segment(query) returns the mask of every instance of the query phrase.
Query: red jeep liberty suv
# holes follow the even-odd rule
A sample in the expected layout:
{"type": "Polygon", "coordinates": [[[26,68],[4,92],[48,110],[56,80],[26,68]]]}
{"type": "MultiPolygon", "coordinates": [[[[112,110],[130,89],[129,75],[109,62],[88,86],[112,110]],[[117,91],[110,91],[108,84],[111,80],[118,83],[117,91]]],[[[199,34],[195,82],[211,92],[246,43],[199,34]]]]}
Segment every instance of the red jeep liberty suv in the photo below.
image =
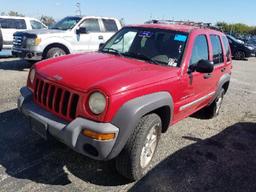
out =
{"type": "Polygon", "coordinates": [[[21,88],[21,95],[18,100],[18,109],[30,119],[32,129],[45,139],[50,135],[56,138],[74,150],[93,159],[102,160],[109,160],[115,158],[117,171],[122,175],[132,180],[136,180],[140,178],[148,171],[150,163],[157,147],[161,134],[167,131],[168,127],[200,110],[210,118],[218,115],[224,95],[228,88],[230,82],[232,63],[228,40],[224,34],[202,24],[181,22],[155,21],[147,24],[125,27],[118,32],[96,52],[64,56],[40,62],[31,68],[26,87],[21,88]]]}

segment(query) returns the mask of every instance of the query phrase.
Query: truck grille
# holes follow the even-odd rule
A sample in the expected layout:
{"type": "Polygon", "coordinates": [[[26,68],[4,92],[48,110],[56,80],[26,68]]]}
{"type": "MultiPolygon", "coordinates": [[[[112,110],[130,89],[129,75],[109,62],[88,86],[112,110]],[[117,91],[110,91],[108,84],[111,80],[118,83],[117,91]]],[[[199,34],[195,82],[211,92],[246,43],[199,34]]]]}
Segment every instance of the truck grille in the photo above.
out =
{"type": "Polygon", "coordinates": [[[17,48],[23,48],[24,46],[24,41],[25,43],[23,36],[13,36],[13,46],[17,48]]]}
{"type": "Polygon", "coordinates": [[[38,78],[36,78],[34,95],[34,99],[36,103],[45,108],[49,111],[67,120],[72,120],[76,118],[77,108],[78,103],[79,99],[79,95],[71,92],[60,87],[56,85],[53,85],[45,81],[38,78]]]}

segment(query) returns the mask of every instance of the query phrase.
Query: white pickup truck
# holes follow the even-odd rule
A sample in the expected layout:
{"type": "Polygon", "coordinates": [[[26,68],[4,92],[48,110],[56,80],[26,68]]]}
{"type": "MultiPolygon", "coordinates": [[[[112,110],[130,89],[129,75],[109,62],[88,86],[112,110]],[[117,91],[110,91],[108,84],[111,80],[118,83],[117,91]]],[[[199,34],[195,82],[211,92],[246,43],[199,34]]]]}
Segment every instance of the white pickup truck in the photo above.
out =
{"type": "Polygon", "coordinates": [[[15,56],[23,58],[27,60],[40,60],[44,59],[57,57],[63,55],[73,53],[94,51],[98,50],[100,44],[105,42],[117,31],[122,28],[120,21],[114,18],[99,17],[89,16],[84,17],[76,16],[68,16],[58,22],[53,26],[49,29],[37,30],[33,30],[22,32],[18,32],[14,34],[14,39],[12,53],[15,56]]]}
{"type": "Polygon", "coordinates": [[[7,16],[0,16],[0,26],[2,29],[2,34],[3,44],[2,42],[3,49],[11,49],[13,45],[13,34],[18,31],[32,30],[35,29],[45,29],[48,27],[38,20],[34,18],[26,17],[7,16]]]}

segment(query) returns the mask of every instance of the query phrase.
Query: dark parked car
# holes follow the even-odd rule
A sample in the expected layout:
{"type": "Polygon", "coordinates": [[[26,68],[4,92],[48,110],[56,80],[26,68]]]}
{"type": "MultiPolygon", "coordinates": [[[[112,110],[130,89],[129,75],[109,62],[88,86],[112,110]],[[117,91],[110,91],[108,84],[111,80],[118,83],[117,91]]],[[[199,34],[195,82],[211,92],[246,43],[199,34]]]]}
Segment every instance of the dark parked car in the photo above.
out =
{"type": "Polygon", "coordinates": [[[3,45],[3,41],[1,27],[0,29],[0,52],[2,49],[3,45]]]}
{"type": "Polygon", "coordinates": [[[227,37],[229,41],[231,49],[232,54],[234,58],[238,60],[242,60],[251,56],[254,52],[254,48],[250,46],[245,44],[243,41],[239,40],[234,37],[230,35],[227,35],[227,37]]]}

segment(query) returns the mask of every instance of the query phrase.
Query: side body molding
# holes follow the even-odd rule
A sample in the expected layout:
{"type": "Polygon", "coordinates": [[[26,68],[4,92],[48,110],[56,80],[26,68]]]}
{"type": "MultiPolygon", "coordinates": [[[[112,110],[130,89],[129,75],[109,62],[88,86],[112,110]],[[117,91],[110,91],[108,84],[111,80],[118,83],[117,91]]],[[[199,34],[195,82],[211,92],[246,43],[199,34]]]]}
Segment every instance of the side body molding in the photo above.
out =
{"type": "Polygon", "coordinates": [[[113,149],[108,158],[109,159],[111,159],[117,156],[121,151],[125,145],[128,139],[137,125],[141,117],[153,111],[162,107],[166,107],[166,106],[170,108],[170,120],[171,123],[173,112],[173,100],[171,95],[167,92],[158,92],[156,93],[155,93],[139,97],[131,100],[125,103],[119,110],[113,119],[111,123],[117,127],[119,127],[119,134],[115,145],[113,149]]]}

